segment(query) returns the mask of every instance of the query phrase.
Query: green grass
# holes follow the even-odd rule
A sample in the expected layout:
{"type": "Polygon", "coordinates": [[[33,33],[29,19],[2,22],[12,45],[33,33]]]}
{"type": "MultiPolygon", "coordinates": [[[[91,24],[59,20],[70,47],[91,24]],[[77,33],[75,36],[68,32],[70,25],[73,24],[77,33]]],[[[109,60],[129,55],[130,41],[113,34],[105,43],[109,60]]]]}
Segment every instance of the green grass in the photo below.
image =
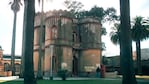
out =
{"type": "MultiPolygon", "coordinates": [[[[60,80],[52,80],[54,81],[48,80],[42,80],[38,81],[38,84],[121,84],[121,80],[106,80],[100,79],[98,80],[68,80],[64,81],[60,80]]],[[[23,84],[23,81],[8,81],[6,82],[1,82],[0,84],[23,84]]],[[[137,83],[139,84],[149,84],[149,80],[143,81],[142,80],[137,83]]]]}
{"type": "MultiPolygon", "coordinates": [[[[65,81],[51,81],[50,84],[111,84],[111,82],[109,81],[101,80],[103,81],[99,80],[76,80],[78,81],[74,80],[69,80],[65,81]]],[[[113,81],[113,84],[120,84],[120,81],[113,81]]],[[[40,84],[44,84],[46,83],[42,81],[41,80],[39,84],[42,83],[40,84]]],[[[46,81],[47,83],[48,84],[50,82],[46,81]]]]}

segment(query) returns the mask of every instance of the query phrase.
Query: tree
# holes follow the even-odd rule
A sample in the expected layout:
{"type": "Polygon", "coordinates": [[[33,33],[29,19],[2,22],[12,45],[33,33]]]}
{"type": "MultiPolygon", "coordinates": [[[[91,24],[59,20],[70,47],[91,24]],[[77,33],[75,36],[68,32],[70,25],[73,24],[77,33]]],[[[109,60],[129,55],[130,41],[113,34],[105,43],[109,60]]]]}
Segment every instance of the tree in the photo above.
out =
{"type": "Polygon", "coordinates": [[[120,23],[121,21],[120,28],[120,65],[122,73],[122,84],[137,84],[135,76],[134,68],[133,64],[132,55],[132,43],[131,36],[130,21],[130,11],[129,0],[120,0],[120,23]]]}
{"type": "Polygon", "coordinates": [[[103,9],[103,7],[93,6],[89,11],[85,11],[79,12],[82,14],[79,14],[85,17],[90,16],[90,17],[94,17],[98,18],[98,20],[104,23],[105,22],[110,21],[114,21],[118,19],[118,16],[116,14],[116,9],[114,8],[109,8],[105,9],[107,10],[103,9]]]}
{"type": "Polygon", "coordinates": [[[116,45],[119,44],[119,40],[120,36],[119,38],[120,28],[120,24],[119,23],[115,23],[114,26],[113,28],[112,26],[112,31],[110,33],[110,39],[112,42],[112,43],[116,45]]]}
{"type": "Polygon", "coordinates": [[[64,6],[72,13],[74,17],[78,18],[82,18],[87,17],[89,16],[98,18],[100,22],[101,21],[104,21],[102,22],[109,21],[113,21],[117,19],[119,17],[116,15],[116,11],[115,8],[108,8],[105,10],[104,11],[103,7],[93,6],[89,11],[85,10],[82,10],[83,6],[84,6],[81,2],[77,1],[73,0],[75,1],[71,0],[65,0],[64,2],[64,6]]]}
{"type": "Polygon", "coordinates": [[[84,6],[81,2],[77,1],[73,0],[75,1],[71,0],[65,0],[64,3],[64,5],[70,12],[74,17],[77,17],[79,12],[80,12],[83,6],[84,6]]]}
{"type": "Polygon", "coordinates": [[[99,7],[95,6],[91,8],[88,13],[90,13],[87,15],[94,17],[98,17],[99,21],[104,20],[104,18],[106,14],[105,15],[105,10],[101,7],[99,7]]]}
{"type": "Polygon", "coordinates": [[[149,36],[149,30],[146,29],[149,28],[149,27],[148,23],[147,25],[148,21],[143,19],[144,18],[140,16],[136,16],[138,17],[135,17],[133,24],[134,22],[134,24],[132,28],[132,39],[136,42],[136,46],[137,60],[137,67],[138,65],[137,69],[137,73],[140,74],[142,73],[141,64],[141,51],[140,47],[141,49],[140,41],[147,39],[149,36]]]}
{"type": "Polygon", "coordinates": [[[24,45],[25,45],[23,51],[24,49],[23,53],[24,52],[23,54],[24,60],[24,84],[36,84],[36,81],[34,75],[33,60],[33,42],[34,38],[33,40],[34,36],[34,24],[35,8],[35,0],[24,0],[24,6],[25,4],[24,13],[24,19],[23,28],[24,32],[23,30],[24,37],[23,35],[24,43],[23,41],[24,45]]]}
{"type": "Polygon", "coordinates": [[[119,21],[120,17],[116,15],[116,9],[112,7],[109,7],[111,8],[107,8],[105,11],[105,14],[104,21],[113,21],[111,22],[115,21],[119,21]]]}
{"type": "Polygon", "coordinates": [[[11,64],[12,76],[16,75],[15,74],[15,63],[14,65],[15,59],[15,44],[16,30],[16,23],[17,17],[17,13],[20,9],[20,5],[22,5],[21,1],[19,0],[13,0],[15,1],[8,3],[11,4],[11,9],[14,13],[14,22],[13,20],[14,24],[13,22],[13,28],[12,41],[11,54],[11,64]]]}
{"type": "MultiPolygon", "coordinates": [[[[144,20],[143,17],[139,16],[138,16],[136,17],[135,18],[133,22],[134,25],[133,26],[131,30],[132,40],[134,40],[136,42],[136,46],[137,60],[138,70],[138,74],[141,74],[141,54],[140,51],[141,53],[140,48],[141,44],[140,46],[140,41],[147,39],[149,36],[149,31],[146,29],[149,28],[148,22],[149,22],[148,20],[144,20]]],[[[120,24],[117,23],[113,26],[116,26],[112,28],[113,30],[110,34],[111,38],[110,36],[112,42],[115,44],[119,44],[119,37],[120,39],[119,35],[120,31],[119,32],[120,28],[120,24]]]]}

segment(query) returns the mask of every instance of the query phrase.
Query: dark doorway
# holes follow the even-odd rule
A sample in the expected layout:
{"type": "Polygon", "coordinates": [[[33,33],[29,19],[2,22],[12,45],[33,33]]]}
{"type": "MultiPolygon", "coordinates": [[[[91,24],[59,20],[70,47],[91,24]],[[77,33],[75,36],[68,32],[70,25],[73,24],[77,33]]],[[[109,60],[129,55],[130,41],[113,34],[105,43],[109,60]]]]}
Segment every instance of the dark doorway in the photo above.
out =
{"type": "Polygon", "coordinates": [[[57,59],[55,55],[53,56],[52,57],[52,67],[53,71],[52,69],[53,73],[55,73],[57,72],[57,59]]]}
{"type": "Polygon", "coordinates": [[[78,74],[78,58],[75,56],[73,56],[73,69],[72,67],[73,71],[72,69],[73,76],[77,76],[78,74]]]}

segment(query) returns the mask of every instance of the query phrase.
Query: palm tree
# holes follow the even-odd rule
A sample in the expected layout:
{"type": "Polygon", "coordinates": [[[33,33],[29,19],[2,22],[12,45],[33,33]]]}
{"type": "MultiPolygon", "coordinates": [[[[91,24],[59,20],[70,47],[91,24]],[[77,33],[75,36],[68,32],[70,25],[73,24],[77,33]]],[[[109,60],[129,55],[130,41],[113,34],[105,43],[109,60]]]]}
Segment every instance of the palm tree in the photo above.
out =
{"type": "Polygon", "coordinates": [[[112,43],[116,45],[119,44],[119,40],[120,36],[119,38],[120,28],[120,24],[119,23],[115,23],[114,26],[113,28],[112,26],[112,31],[110,33],[110,39],[112,42],[112,43]]]}
{"type": "Polygon", "coordinates": [[[24,63],[24,84],[36,84],[36,81],[34,75],[33,60],[33,42],[34,38],[33,40],[34,36],[34,24],[35,8],[35,0],[24,0],[24,6],[25,4],[24,13],[24,18],[23,29],[23,33],[24,37],[23,35],[24,43],[23,41],[24,45],[25,45],[23,51],[24,49],[23,53],[24,51],[23,55],[24,61],[23,65],[24,63]]]}
{"type": "Polygon", "coordinates": [[[13,28],[12,41],[11,54],[11,66],[12,68],[11,67],[12,72],[12,76],[16,75],[15,74],[15,67],[14,63],[15,59],[15,44],[16,30],[16,23],[17,17],[17,13],[20,9],[21,1],[19,0],[13,0],[15,1],[8,3],[11,4],[11,9],[14,13],[14,22],[13,20],[14,24],[13,22],[13,28]]]}
{"type": "MultiPolygon", "coordinates": [[[[136,47],[137,57],[138,73],[139,74],[141,74],[141,54],[140,51],[141,53],[140,49],[141,45],[140,46],[140,41],[147,39],[149,36],[149,32],[147,28],[149,28],[149,24],[148,26],[149,21],[148,20],[144,20],[143,17],[139,16],[138,16],[136,17],[135,18],[133,24],[134,24],[131,30],[132,34],[131,32],[132,37],[132,41],[133,39],[136,43],[136,47]]],[[[113,29],[112,27],[112,32],[110,34],[110,38],[113,44],[117,44],[115,45],[119,44],[119,36],[120,30],[119,32],[120,24],[116,23],[115,22],[113,29]]]]}
{"type": "Polygon", "coordinates": [[[137,16],[136,18],[135,16],[134,23],[134,24],[132,28],[132,39],[136,42],[136,46],[137,60],[137,67],[138,65],[137,69],[137,73],[140,74],[142,73],[141,64],[141,50],[140,47],[141,49],[140,41],[147,39],[149,36],[149,31],[146,29],[149,28],[149,25],[145,23],[147,23],[147,20],[144,20],[143,17],[139,16],[137,16]]]}
{"type": "Polygon", "coordinates": [[[122,73],[122,84],[137,84],[135,76],[134,68],[133,64],[132,55],[132,43],[131,36],[130,21],[130,11],[129,0],[120,0],[120,23],[121,21],[120,28],[120,35],[119,33],[120,40],[119,38],[120,42],[120,65],[122,73]]]}

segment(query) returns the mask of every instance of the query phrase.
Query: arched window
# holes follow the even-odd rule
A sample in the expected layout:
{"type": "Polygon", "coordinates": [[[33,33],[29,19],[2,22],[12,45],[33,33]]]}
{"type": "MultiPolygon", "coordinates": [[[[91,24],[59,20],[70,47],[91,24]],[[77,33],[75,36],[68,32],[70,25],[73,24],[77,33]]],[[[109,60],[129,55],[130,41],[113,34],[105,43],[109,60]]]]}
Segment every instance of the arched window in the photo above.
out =
{"type": "Polygon", "coordinates": [[[16,72],[20,72],[20,64],[16,63],[15,66],[15,70],[16,72]]]}
{"type": "Polygon", "coordinates": [[[8,63],[4,63],[4,71],[10,71],[10,64],[8,63]]]}
{"type": "Polygon", "coordinates": [[[58,30],[56,26],[54,24],[51,29],[52,39],[56,39],[58,36],[58,30]]]}
{"type": "Polygon", "coordinates": [[[77,39],[77,35],[76,32],[73,32],[73,42],[74,42],[78,41],[75,39],[77,39]]]}

